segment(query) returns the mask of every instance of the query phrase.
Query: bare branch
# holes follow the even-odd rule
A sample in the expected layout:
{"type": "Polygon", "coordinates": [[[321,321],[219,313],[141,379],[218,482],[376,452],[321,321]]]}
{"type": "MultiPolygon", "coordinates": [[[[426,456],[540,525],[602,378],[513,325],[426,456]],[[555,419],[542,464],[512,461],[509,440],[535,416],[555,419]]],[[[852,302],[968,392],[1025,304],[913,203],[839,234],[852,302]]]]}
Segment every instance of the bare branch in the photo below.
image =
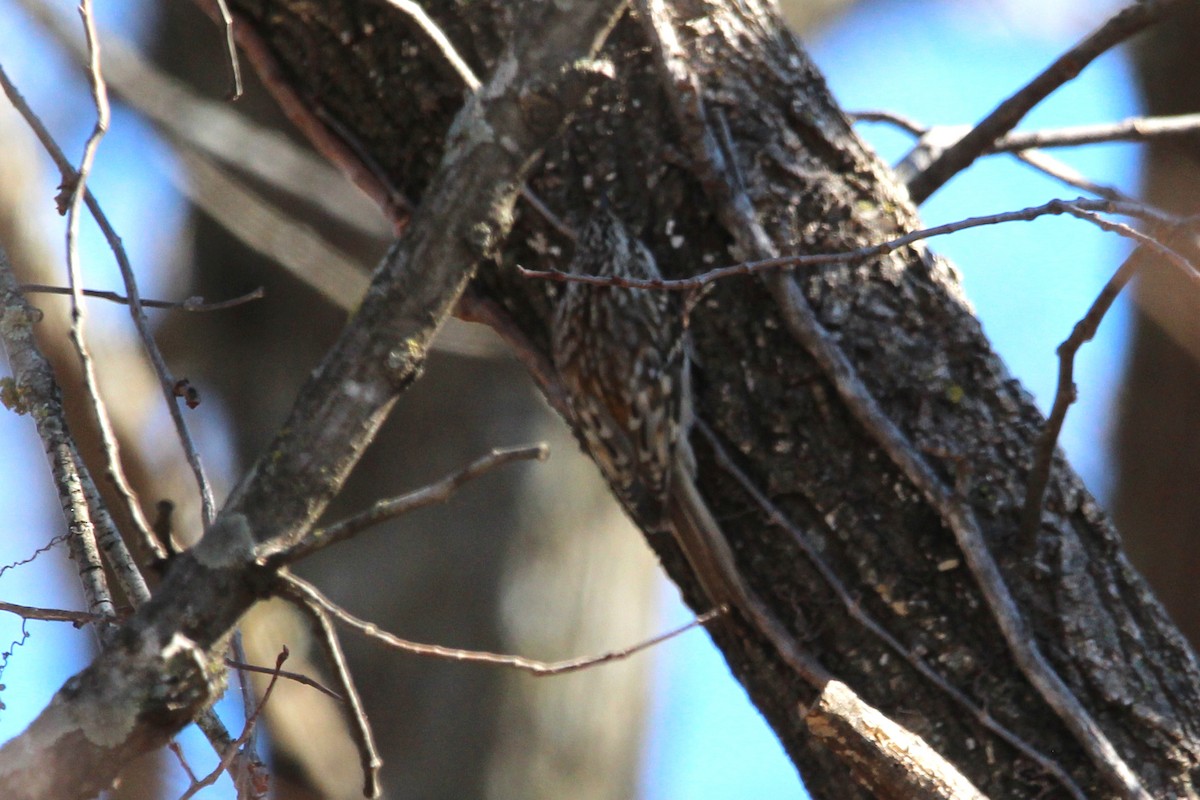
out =
{"type": "Polygon", "coordinates": [[[1038,171],[1067,185],[1116,202],[1139,202],[1115,187],[1094,182],[1067,164],[1038,150],[1025,150],[1014,153],[1016,159],[1038,171]]]}
{"type": "Polygon", "coordinates": [[[920,737],[905,729],[863,702],[847,685],[839,681],[831,681],[823,689],[816,702],[802,713],[810,731],[845,761],[855,765],[854,773],[859,783],[879,797],[921,798],[925,800],[988,800],[972,783],[920,737]]]}
{"type": "Polygon", "coordinates": [[[11,613],[28,620],[71,622],[76,628],[93,623],[110,623],[112,618],[99,614],[66,610],[41,608],[21,605],[0,600],[0,611],[11,613]]]}
{"type": "Polygon", "coordinates": [[[233,19],[227,4],[225,0],[215,0],[220,13],[232,83],[228,99],[235,101],[241,98],[243,91],[240,64],[238,57],[233,29],[233,19]]]}
{"type": "MultiPolygon", "coordinates": [[[[38,349],[32,327],[43,315],[28,304],[20,293],[5,252],[0,246],[0,332],[16,385],[17,411],[30,414],[50,460],[53,479],[68,527],[67,542],[82,584],[89,611],[107,620],[115,620],[116,612],[96,544],[95,533],[82,478],[87,469],[79,455],[68,428],[59,390],[50,365],[38,349]]],[[[102,641],[106,640],[111,632],[110,622],[98,627],[102,641]]]]}
{"type": "Polygon", "coordinates": [[[244,672],[262,674],[277,674],[283,678],[302,685],[308,686],[329,697],[339,702],[343,702],[345,698],[337,692],[327,687],[319,681],[301,673],[264,667],[250,663],[237,661],[227,657],[224,664],[229,668],[244,672]]]}
{"type": "Polygon", "coordinates": [[[283,664],[289,656],[288,648],[284,646],[279,655],[262,698],[246,720],[241,734],[224,753],[218,766],[202,779],[193,782],[180,798],[180,800],[187,800],[204,788],[213,785],[223,772],[230,769],[239,753],[239,749],[250,740],[259,715],[269,700],[277,681],[281,677],[283,664]]]}
{"type": "Polygon", "coordinates": [[[845,113],[852,122],[862,122],[883,123],[903,130],[915,137],[920,137],[929,131],[930,127],[917,122],[911,118],[893,111],[882,109],[871,109],[867,110],[852,111],[845,113]]]}
{"type": "MultiPolygon", "coordinates": [[[[306,605],[311,603],[337,620],[393,647],[422,656],[505,666],[540,676],[565,674],[630,656],[698,626],[707,624],[729,611],[724,607],[714,609],[698,617],[686,625],[627,648],[595,656],[548,663],[511,655],[504,655],[415,643],[380,630],[376,626],[355,617],[331,602],[312,586],[292,576],[286,576],[290,590],[300,595],[306,605]]],[[[841,746],[853,748],[860,752],[889,753],[893,759],[915,745],[921,739],[893,721],[871,727],[856,726],[855,721],[864,718],[883,720],[888,719],[846,688],[842,691],[846,701],[835,708],[823,706],[810,712],[821,717],[824,731],[837,731],[840,736],[850,736],[854,742],[841,741],[841,746]]],[[[955,787],[959,794],[935,794],[930,797],[982,797],[978,793],[966,791],[972,785],[951,765],[928,750],[927,744],[923,749],[911,749],[909,757],[919,759],[926,774],[934,776],[931,780],[955,787]]]]}
{"type": "MultiPolygon", "coordinates": [[[[886,111],[872,110],[848,113],[851,120],[886,123],[919,138],[917,145],[895,167],[898,176],[907,181],[916,175],[962,136],[958,126],[942,127],[929,127],[904,116],[886,111]],[[941,135],[943,131],[953,137],[941,135]]],[[[1139,201],[1113,187],[1094,182],[1068,165],[1036,149],[1013,150],[1014,157],[1036,170],[1065,184],[1113,201],[1135,203],[1139,201]]],[[[1139,118],[1114,125],[1092,127],[1113,129],[1115,141],[1120,129],[1139,123],[1152,123],[1155,118],[1139,118]]],[[[1004,145],[1014,137],[1026,136],[1023,132],[1007,134],[984,154],[991,155],[1005,150],[1004,145]]],[[[1037,135],[1046,134],[1052,138],[1057,131],[1038,131],[1037,135]]],[[[1155,208],[1156,213],[1166,213],[1155,208]]],[[[1075,129],[1059,129],[1066,132],[1075,129]]]]}
{"type": "Polygon", "coordinates": [[[386,0],[389,4],[409,17],[430,39],[463,82],[469,91],[474,92],[480,88],[481,82],[459,54],[449,39],[441,29],[428,15],[419,4],[410,0],[386,0]]]}
{"type": "MultiPolygon", "coordinates": [[[[71,288],[71,325],[69,337],[81,363],[85,384],[85,392],[100,431],[108,472],[127,505],[136,506],[136,499],[124,476],[119,450],[105,404],[100,395],[94,363],[85,343],[85,316],[79,292],[81,282],[78,249],[79,213],[87,179],[100,141],[108,129],[110,113],[105,86],[100,71],[100,58],[90,0],[82,0],[78,9],[83,25],[88,48],[88,68],[89,82],[96,111],[96,122],[85,144],[79,167],[71,184],[64,184],[64,190],[69,191],[69,199],[66,204],[67,224],[66,243],[68,274],[68,284],[71,288]]],[[[89,523],[72,530],[72,538],[79,537],[82,541],[72,546],[73,552],[96,550],[95,532],[89,523]]],[[[103,578],[102,573],[84,582],[94,592],[103,578]]],[[[111,532],[115,541],[120,538],[114,527],[111,532]]]]}
{"type": "Polygon", "coordinates": [[[197,782],[198,778],[185,758],[182,749],[176,740],[172,740],[165,745],[175,756],[180,766],[184,771],[191,783],[197,782]]]}
{"type": "Polygon", "coordinates": [[[920,204],[955,175],[965,169],[992,147],[995,142],[1014,128],[1028,112],[1055,90],[1078,75],[1095,58],[1146,28],[1158,22],[1184,4],[1179,0],[1138,0],[1123,9],[1057,59],[1039,75],[1007,99],[917,176],[907,184],[914,203],[920,204]]]}
{"type": "MultiPolygon", "coordinates": [[[[534,279],[633,289],[694,292],[715,281],[735,276],[763,275],[797,268],[839,263],[856,263],[890,254],[903,247],[928,239],[979,227],[1011,222],[1030,221],[1043,216],[1072,215],[1098,225],[1106,230],[1124,235],[1122,231],[1106,228],[1093,217],[1079,212],[1099,212],[1145,219],[1157,224],[1180,225],[1183,220],[1140,203],[1080,197],[1072,200],[1056,199],[1039,206],[964,219],[910,232],[881,243],[842,252],[789,255],[758,259],[713,269],[693,277],[670,280],[662,279],[638,279],[615,276],[584,275],[554,271],[540,271],[516,267],[523,276],[534,279]]],[[[1177,253],[1171,260],[1187,272],[1196,273],[1198,268],[1177,253]]]]}
{"type": "MultiPolygon", "coordinates": [[[[63,177],[63,185],[72,187],[70,223],[77,227],[79,201],[85,202],[114,252],[126,286],[131,314],[161,381],[170,379],[141,307],[136,281],[121,242],[86,185],[84,167],[88,164],[107,122],[108,109],[104,83],[99,71],[99,51],[90,6],[81,6],[90,57],[89,79],[97,109],[97,125],[88,141],[80,173],[76,172],[42,122],[28,105],[0,65],[0,86],[55,162],[63,177]]],[[[112,519],[73,441],[68,436],[66,446],[78,477],[55,482],[61,489],[70,490],[77,483],[86,502],[100,522],[100,543],[130,602],[137,606],[150,599],[149,589],[112,519]]],[[[141,509],[123,473],[115,436],[96,389],[93,373],[91,395],[99,405],[94,409],[100,426],[109,468],[109,475],[126,505],[130,518],[148,550],[162,558],[164,551],[151,534],[141,509]]],[[[173,386],[168,386],[168,405],[185,451],[197,477],[202,496],[211,512],[211,494],[189,434],[173,398],[173,386]]],[[[211,708],[198,711],[196,722],[220,753],[221,744],[229,741],[229,736],[211,708]]],[[[77,265],[71,263],[75,236],[68,224],[68,254],[74,315],[82,315],[81,290],[77,277],[77,265]]],[[[98,559],[93,560],[87,546],[73,555],[74,560],[88,572],[90,583],[104,582],[104,573],[98,559]]],[[[82,346],[82,332],[78,320],[72,327],[72,338],[77,337],[86,377],[91,363],[82,346]]],[[[53,386],[53,376],[46,365],[48,381],[53,386]]],[[[4,279],[10,281],[9,271],[4,263],[4,279]]],[[[91,598],[93,591],[84,591],[91,598]]]]}
{"type": "MultiPolygon", "coordinates": [[[[1177,267],[1188,263],[1186,258],[1154,237],[1126,226],[1095,217],[1094,223],[1134,240],[1140,245],[1123,263],[1104,286],[1085,314],[1075,325],[1071,334],[1058,346],[1059,367],[1056,390],[1052,406],[1035,449],[1033,464],[1028,476],[1017,542],[1029,552],[1033,551],[1040,526],[1045,493],[1053,464],[1055,450],[1068,409],[1077,399],[1078,391],[1073,379],[1075,358],[1080,348],[1093,338],[1103,319],[1121,291],[1132,279],[1143,262],[1142,248],[1153,250],[1177,267]]],[[[1193,269],[1183,268],[1184,273],[1200,290],[1200,278],[1193,269]]],[[[1081,209],[1077,214],[1094,216],[1081,209]]]]}
{"type": "MultiPolygon", "coordinates": [[[[237,675],[238,690],[242,703],[244,718],[249,719],[256,714],[254,691],[247,674],[239,671],[237,675]]],[[[243,751],[244,765],[260,762],[258,746],[259,742],[257,730],[251,727],[245,739],[243,751]]],[[[232,658],[226,657],[226,661],[232,660],[241,663],[248,661],[243,641],[242,631],[240,627],[233,631],[229,647],[232,658]]]]}
{"type": "MultiPolygon", "coordinates": [[[[193,440],[176,402],[174,394],[174,380],[154,339],[141,303],[140,294],[132,268],[122,243],[91,191],[84,189],[83,199],[115,256],[129,299],[129,309],[140,338],[158,376],[161,389],[183,450],[198,484],[206,524],[211,521],[215,509],[210,487],[193,440]]],[[[76,178],[76,172],[54,139],[11,82],[0,66],[0,86],[18,111],[25,119],[60,171],[64,185],[73,185],[76,178]]],[[[162,554],[150,533],[148,524],[140,507],[129,498],[129,511],[139,535],[151,552],[162,554]]]]}
{"type": "MultiPolygon", "coordinates": [[[[52,471],[69,524],[72,529],[91,524],[87,513],[89,506],[104,517],[103,531],[111,528],[113,533],[101,536],[100,542],[130,602],[137,607],[150,597],[145,581],[104,509],[98,490],[69,433],[59,391],[49,364],[36,348],[32,333],[32,323],[41,317],[39,312],[28,305],[18,291],[4,252],[0,247],[0,297],[4,298],[0,316],[5,322],[0,331],[7,333],[5,344],[17,384],[16,398],[21,404],[20,408],[37,412],[31,415],[51,457],[52,471]]],[[[80,547],[80,537],[67,536],[73,559],[78,565],[85,582],[85,596],[89,598],[89,608],[107,619],[116,616],[99,558],[92,550],[80,547]]],[[[230,737],[211,708],[199,712],[196,722],[220,753],[230,737]]],[[[0,69],[0,81],[5,78],[0,69]]]]}
{"type": "MultiPolygon", "coordinates": [[[[250,292],[224,301],[206,302],[201,297],[192,297],[182,301],[169,301],[150,299],[141,299],[143,307],[177,310],[200,313],[227,310],[265,297],[265,291],[262,286],[250,292]]],[[[41,284],[21,284],[18,289],[26,294],[35,293],[62,295],[68,295],[72,292],[71,288],[41,284]]],[[[120,304],[129,304],[129,298],[112,291],[88,289],[81,289],[80,294],[86,297],[101,299],[120,304]]]]}
{"type": "Polygon", "coordinates": [[[327,657],[346,701],[351,731],[359,755],[363,778],[363,795],[370,798],[378,797],[380,788],[378,778],[382,763],[365,709],[350,672],[336,630],[329,617],[328,608],[338,608],[329,601],[311,584],[293,575],[283,574],[280,582],[282,595],[293,602],[307,617],[314,626],[316,637],[327,657]]]}
{"type": "MultiPolygon", "coordinates": [[[[411,18],[431,40],[443,56],[462,80],[468,90],[474,92],[480,88],[481,83],[442,30],[425,12],[417,3],[410,0],[386,0],[393,6],[411,18]]],[[[522,185],[520,192],[523,199],[556,230],[570,240],[575,240],[575,233],[558,218],[528,186],[522,185]]]]}
{"type": "Polygon", "coordinates": [[[531,460],[544,461],[549,455],[549,448],[544,444],[518,448],[495,449],[466,466],[434,483],[395,498],[377,501],[371,508],[350,518],[316,531],[292,547],[266,557],[267,563],[283,565],[295,562],[325,547],[352,537],[361,531],[420,508],[445,502],[463,485],[499,467],[513,462],[531,460]]]}
{"type": "Polygon", "coordinates": [[[416,655],[458,662],[475,663],[506,667],[541,677],[566,674],[625,659],[719,618],[729,611],[724,606],[708,611],[682,626],[621,649],[590,656],[583,656],[556,662],[547,662],[516,655],[501,654],[414,642],[381,630],[374,624],[358,618],[331,601],[310,584],[289,574],[285,579],[287,585],[308,603],[314,604],[338,621],[369,637],[396,649],[416,655]]]}
{"type": "MultiPolygon", "coordinates": [[[[1130,117],[1120,121],[1026,131],[1011,131],[992,142],[982,155],[1027,150],[1072,147],[1111,142],[1146,142],[1158,139],[1193,135],[1200,131],[1200,113],[1172,115],[1130,117]]],[[[927,126],[908,117],[892,111],[873,109],[847,112],[847,116],[854,122],[883,123],[902,130],[916,137],[921,137],[943,126],[927,126]]]]}
{"type": "Polygon", "coordinates": [[[1013,152],[1022,150],[1080,146],[1108,142],[1145,142],[1160,138],[1193,135],[1200,131],[1200,113],[1166,116],[1129,118],[1118,122],[1076,126],[1030,131],[1012,131],[992,143],[988,152],[1013,152]]]}
{"type": "MultiPolygon", "coordinates": [[[[1067,213],[1089,222],[1104,230],[1131,240],[1141,246],[1154,250],[1177,268],[1196,288],[1200,291],[1200,272],[1192,261],[1181,253],[1163,242],[1155,235],[1140,231],[1128,225],[1107,220],[1091,210],[1069,202],[1065,209],[1067,213]]],[[[1179,229],[1195,223],[1199,218],[1194,217],[1187,219],[1178,219],[1168,224],[1173,229],[1179,229]]]]}
{"type": "Polygon", "coordinates": [[[1058,346],[1059,368],[1056,390],[1053,403],[1035,453],[1034,464],[1028,477],[1019,537],[1022,548],[1031,548],[1039,527],[1045,490],[1048,482],[1055,448],[1068,410],[1077,398],[1077,388],[1073,379],[1075,357],[1081,346],[1092,339],[1105,315],[1121,291],[1135,275],[1141,259],[1141,250],[1135,250],[1122,264],[1105,285],[1085,314],[1075,325],[1071,334],[1058,346]]]}
{"type": "MultiPolygon", "coordinates": [[[[100,34],[105,51],[105,77],[110,89],[186,152],[192,150],[314,207],[336,222],[369,237],[386,238],[391,232],[379,209],[333,167],[282,134],[259,125],[227,105],[200,97],[191,87],[157,69],[125,41],[109,33],[100,34]],[[321,192],[312,192],[312,186],[321,186],[321,192]]],[[[52,5],[31,0],[17,0],[22,8],[49,31],[57,43],[79,58],[87,54],[72,35],[62,13],[52,5]]]]}

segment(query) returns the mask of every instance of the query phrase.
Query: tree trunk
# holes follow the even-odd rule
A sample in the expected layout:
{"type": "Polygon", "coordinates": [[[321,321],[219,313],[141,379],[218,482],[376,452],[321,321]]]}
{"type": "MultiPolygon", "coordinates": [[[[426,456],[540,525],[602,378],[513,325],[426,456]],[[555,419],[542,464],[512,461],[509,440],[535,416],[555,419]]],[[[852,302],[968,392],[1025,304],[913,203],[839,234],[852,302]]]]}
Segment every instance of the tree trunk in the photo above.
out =
{"type": "MultiPolygon", "coordinates": [[[[740,277],[721,281],[700,298],[690,317],[695,363],[697,484],[734,561],[744,596],[713,630],[714,640],[820,799],[863,796],[913,796],[914,790],[853,750],[857,742],[825,723],[834,694],[870,705],[896,723],[921,737],[989,798],[1194,795],[1200,679],[1193,656],[1123,556],[1116,532],[1063,460],[1056,460],[1036,540],[1017,540],[1024,485],[1043,420],[991,350],[949,267],[917,246],[881,258],[799,271],[795,279],[740,277]],[[1052,711],[1046,674],[1029,665],[1029,650],[1042,653],[1081,709],[1052,711]],[[996,585],[987,581],[989,550],[1022,617],[998,626],[996,585]],[[1115,753],[1081,733],[1090,717],[1115,753]],[[978,532],[987,550],[969,546],[978,532]]],[[[853,133],[813,66],[768,5],[682,0],[660,18],[623,17],[603,50],[614,69],[561,139],[549,146],[527,185],[563,219],[587,210],[600,195],[652,251],[666,277],[685,276],[767,252],[832,253],[886,240],[918,224],[904,189],[853,133]]],[[[297,122],[397,212],[419,202],[436,167],[464,89],[443,55],[412,21],[385,3],[234,2],[243,38],[297,122]]],[[[555,287],[520,275],[515,266],[564,268],[570,243],[527,205],[517,205],[520,217],[495,263],[483,263],[459,311],[490,322],[506,335],[552,401],[566,407],[547,355],[555,287]]],[[[498,1],[425,4],[467,63],[488,75],[510,34],[515,5],[498,1]]],[[[650,533],[649,540],[696,610],[708,610],[705,593],[673,539],[650,533]]],[[[187,561],[173,583],[186,589],[192,568],[187,561]]]]}
{"type": "MultiPolygon", "coordinates": [[[[1041,421],[1030,400],[990,351],[949,270],[916,248],[863,264],[809,270],[797,278],[818,317],[881,407],[973,512],[1042,648],[1156,795],[1190,792],[1197,673],[1191,656],[1121,555],[1117,537],[1102,512],[1063,463],[1057,464],[1036,549],[1027,552],[1014,541],[1025,476],[1041,421]]],[[[774,298],[757,280],[722,281],[697,307],[690,321],[698,362],[697,411],[744,470],[823,556],[872,617],[1041,753],[1050,753],[1093,796],[1106,791],[1078,745],[1017,668],[938,508],[933,508],[852,410],[813,356],[789,337],[774,298]]],[[[890,175],[859,142],[829,96],[819,75],[767,8],[683,3],[681,17],[692,20],[690,57],[711,105],[727,119],[737,163],[765,227],[783,252],[835,252],[879,241],[915,226],[916,217],[890,175]]],[[[734,551],[746,582],[816,658],[868,701],[922,735],[991,797],[1022,797],[1047,788],[1049,778],[851,618],[792,537],[737,485],[703,441],[694,441],[700,460],[700,485],[734,551]]],[[[321,11],[272,3],[238,8],[309,110],[332,116],[402,196],[417,200],[462,89],[444,60],[406,19],[370,7],[330,5],[321,11]],[[400,40],[413,49],[397,61],[400,40]]],[[[604,51],[616,66],[616,79],[600,89],[557,148],[549,150],[531,187],[557,212],[585,209],[602,191],[653,251],[666,276],[687,276],[739,258],[685,155],[643,31],[635,19],[623,20],[604,51]]],[[[785,668],[767,643],[741,626],[717,642],[820,798],[854,793],[824,744],[810,736],[797,710],[816,695],[785,668]]],[[[483,270],[474,287],[476,299],[500,306],[533,351],[545,356],[551,288],[518,276],[512,265],[564,268],[555,233],[526,208],[500,263],[483,270]]],[[[503,40],[506,14],[487,3],[429,8],[466,60],[486,72],[503,40]]],[[[699,605],[699,588],[670,542],[655,542],[669,571],[699,605]]]]}

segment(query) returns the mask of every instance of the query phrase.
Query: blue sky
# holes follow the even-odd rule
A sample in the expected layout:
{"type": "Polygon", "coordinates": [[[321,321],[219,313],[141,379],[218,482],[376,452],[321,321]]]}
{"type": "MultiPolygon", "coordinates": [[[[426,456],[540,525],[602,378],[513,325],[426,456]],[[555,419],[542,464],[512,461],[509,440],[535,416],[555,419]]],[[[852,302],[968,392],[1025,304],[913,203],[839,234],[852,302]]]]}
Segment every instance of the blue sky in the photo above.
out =
{"type": "MultiPolygon", "coordinates": [[[[840,102],[848,109],[887,108],[929,123],[973,123],[1101,18],[1096,5],[1062,2],[922,2],[893,0],[866,3],[808,43],[840,102]]],[[[958,264],[968,293],[999,353],[1045,408],[1053,392],[1056,366],[1054,349],[1128,250],[1124,243],[1075,220],[1055,219],[987,228],[936,240],[933,246],[958,264]]],[[[658,651],[656,714],[643,774],[644,795],[652,800],[682,798],[803,797],[794,769],[705,636],[692,633],[658,651]]],[[[147,277],[146,294],[169,294],[169,238],[180,211],[174,192],[158,172],[171,166],[171,156],[138,121],[118,109],[92,183],[125,241],[132,259],[147,277]],[[139,223],[150,214],[158,221],[152,227],[139,223]]],[[[1082,398],[1069,417],[1062,443],[1092,489],[1104,496],[1110,406],[1123,359],[1128,311],[1122,300],[1108,316],[1096,341],[1083,350],[1076,370],[1082,398]]],[[[91,123],[86,89],[43,47],[8,0],[1,0],[0,48],[4,66],[45,116],[71,154],[77,155],[91,123]]],[[[23,728],[86,656],[87,639],[66,626],[30,622],[32,639],[3,674],[5,711],[0,712],[0,742],[23,728]]],[[[922,211],[928,224],[1042,203],[1051,198],[1077,195],[1002,156],[982,161],[935,196],[922,211]]],[[[1136,111],[1123,59],[1110,53],[1035,112],[1026,128],[1120,119],[1136,111]]],[[[48,475],[32,478],[23,470],[0,473],[0,525],[10,534],[0,537],[0,564],[16,561],[59,531],[48,475]]],[[[56,557],[0,575],[0,598],[31,604],[78,607],[80,594],[56,557]]],[[[1138,164],[1136,147],[1114,145],[1056,154],[1093,177],[1132,189],[1138,164]]],[[[6,454],[41,450],[28,420],[0,412],[0,445],[6,454]]],[[[118,285],[110,259],[97,243],[94,230],[86,233],[86,266],[90,285],[118,285]]],[[[125,31],[148,22],[141,3],[99,4],[107,27],[125,31]]],[[[907,150],[908,139],[878,125],[859,127],[886,160],[893,161],[907,150]]],[[[664,584],[664,626],[686,617],[673,587],[664,584]]],[[[49,194],[44,208],[36,209],[61,244],[62,221],[52,214],[49,194]]],[[[19,635],[20,624],[0,616],[0,649],[19,635]]],[[[125,315],[93,304],[93,330],[125,315]]],[[[6,455],[5,463],[27,463],[26,458],[6,455]]]]}

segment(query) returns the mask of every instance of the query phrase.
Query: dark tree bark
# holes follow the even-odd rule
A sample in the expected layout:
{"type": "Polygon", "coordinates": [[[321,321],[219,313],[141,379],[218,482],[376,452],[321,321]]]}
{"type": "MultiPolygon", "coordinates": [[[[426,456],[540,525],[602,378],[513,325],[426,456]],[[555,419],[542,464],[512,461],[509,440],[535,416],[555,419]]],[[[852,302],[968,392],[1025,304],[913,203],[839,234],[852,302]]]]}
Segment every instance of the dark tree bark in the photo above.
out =
{"type": "MultiPolygon", "coordinates": [[[[1057,466],[1036,552],[1019,551],[1013,540],[1025,475],[1041,421],[1030,400],[994,357],[947,269],[912,250],[880,262],[808,272],[799,280],[819,317],[884,409],[934,465],[946,483],[959,482],[1043,648],[1132,763],[1158,766],[1143,773],[1153,791],[1184,792],[1196,753],[1188,701],[1172,707],[1166,698],[1195,697],[1195,664],[1125,561],[1105,516],[1062,463],[1057,466]]],[[[965,567],[946,524],[859,423],[813,358],[787,334],[772,297],[756,280],[722,282],[698,307],[691,322],[697,352],[699,416],[713,427],[743,468],[813,542],[874,617],[1043,753],[1052,753],[1090,793],[1104,793],[1081,750],[1016,668],[965,567]]],[[[740,165],[768,232],[784,251],[833,252],[885,239],[914,225],[916,219],[888,173],[862,148],[807,60],[767,10],[681,4],[681,17],[696,20],[692,64],[728,120],[740,165]]],[[[317,16],[284,3],[240,7],[289,84],[321,115],[334,116],[400,195],[416,202],[462,89],[424,35],[381,7],[330,5],[317,16]],[[397,41],[409,42],[422,57],[393,60],[397,41]]],[[[627,17],[605,50],[618,69],[556,148],[550,150],[532,187],[554,209],[585,208],[601,187],[650,246],[668,276],[688,275],[738,257],[688,163],[641,26],[627,17]]],[[[751,587],[824,664],[875,705],[905,719],[991,796],[1024,796],[1043,786],[1045,776],[969,718],[940,690],[919,676],[846,614],[786,531],[776,528],[715,461],[712,450],[697,440],[702,485],[751,587]]],[[[759,638],[741,628],[717,641],[819,796],[840,796],[847,784],[824,747],[808,736],[795,707],[813,698],[759,638]]],[[[555,240],[555,234],[526,209],[500,264],[483,270],[474,287],[476,301],[498,304],[533,351],[544,355],[550,288],[520,278],[511,265],[563,267],[563,259],[529,244],[555,240]]],[[[475,4],[430,9],[461,53],[484,74],[503,41],[506,13],[475,4]]],[[[698,590],[670,543],[657,543],[665,564],[694,601],[698,590]]]]}
{"type": "MultiPolygon", "coordinates": [[[[1190,796],[1196,792],[1198,672],[1193,656],[1126,560],[1108,520],[1062,459],[1056,461],[1036,540],[1017,540],[1025,480],[1042,422],[1031,400],[992,353],[949,267],[915,246],[867,262],[802,271],[795,279],[804,299],[796,301],[790,279],[720,281],[692,312],[698,418],[716,435],[693,434],[701,493],[718,521],[748,595],[713,631],[716,642],[818,797],[862,797],[859,780],[880,796],[915,796],[868,759],[841,757],[855,742],[828,738],[804,711],[840,685],[929,743],[987,796],[1190,796]],[[1113,763],[1080,744],[1078,714],[1055,714],[1014,653],[1033,644],[1040,650],[1146,789],[1115,788],[1113,763]],[[976,577],[982,571],[958,543],[978,529],[1022,613],[1028,642],[1003,634],[976,577]],[[810,554],[816,552],[852,600],[845,604],[810,554]],[[861,620],[863,611],[901,644],[898,651],[861,620]],[[797,652],[821,670],[797,670],[797,652]],[[750,492],[741,475],[781,513],[750,492]]],[[[614,69],[564,135],[548,147],[528,185],[559,214],[586,210],[600,192],[654,252],[664,273],[675,278],[772,250],[831,253],[881,241],[917,226],[902,186],[857,139],[814,67],[768,6],[682,1],[670,16],[683,68],[664,80],[661,46],[643,21],[626,14],[603,50],[614,69]],[[699,82],[705,118],[686,117],[690,75],[699,82]],[[737,169],[704,162],[704,146],[737,169]]],[[[246,44],[300,126],[400,212],[424,199],[463,95],[459,80],[424,33],[385,3],[233,2],[246,44]]],[[[545,356],[555,287],[522,277],[514,267],[562,267],[569,248],[541,216],[519,205],[520,218],[496,260],[482,264],[459,311],[504,331],[552,402],[564,404],[545,356]]],[[[488,75],[511,34],[511,3],[445,2],[428,9],[478,74],[488,75]]],[[[262,497],[251,491],[233,499],[257,536],[273,535],[300,514],[291,495],[266,514],[254,511],[262,497]]],[[[697,610],[707,610],[703,591],[671,538],[649,536],[665,566],[697,610]]],[[[225,592],[241,592],[203,623],[206,631],[232,625],[251,591],[230,574],[225,592]]],[[[172,586],[197,590],[210,550],[176,568],[172,586]]],[[[309,503],[320,504],[333,485],[319,482],[309,503]]],[[[152,611],[142,617],[164,626],[173,616],[152,611]]],[[[86,674],[95,682],[110,666],[86,674]]]]}

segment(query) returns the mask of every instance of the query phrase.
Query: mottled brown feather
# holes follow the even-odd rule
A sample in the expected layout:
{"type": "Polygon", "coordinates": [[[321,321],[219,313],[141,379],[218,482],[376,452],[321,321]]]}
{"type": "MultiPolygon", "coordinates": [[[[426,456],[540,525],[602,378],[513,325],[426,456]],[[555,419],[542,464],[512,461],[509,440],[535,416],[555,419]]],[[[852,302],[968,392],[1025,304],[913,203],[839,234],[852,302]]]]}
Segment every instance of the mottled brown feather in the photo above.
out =
{"type": "MultiPolygon", "coordinates": [[[[585,451],[597,462],[613,490],[633,516],[643,523],[661,520],[665,512],[672,467],[681,434],[681,411],[689,392],[687,355],[676,300],[669,292],[567,283],[562,291],[553,317],[552,344],[554,364],[572,399],[577,434],[585,451]]],[[[608,208],[598,209],[579,230],[576,251],[569,269],[572,274],[654,279],[662,277],[651,253],[608,208]]]]}

